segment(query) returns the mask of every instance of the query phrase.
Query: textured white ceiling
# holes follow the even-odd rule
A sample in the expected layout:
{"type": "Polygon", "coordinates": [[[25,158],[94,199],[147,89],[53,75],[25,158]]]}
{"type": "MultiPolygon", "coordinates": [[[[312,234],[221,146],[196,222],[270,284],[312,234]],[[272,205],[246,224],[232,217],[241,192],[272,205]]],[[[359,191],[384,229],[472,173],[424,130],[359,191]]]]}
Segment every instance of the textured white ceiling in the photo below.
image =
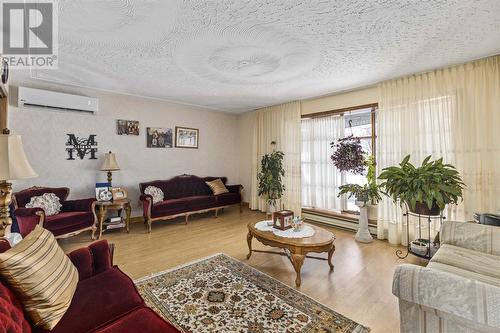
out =
{"type": "Polygon", "coordinates": [[[65,84],[89,87],[157,98],[233,112],[240,112],[287,101],[322,95],[374,83],[382,80],[500,53],[500,0],[333,0],[329,1],[275,0],[147,1],[133,0],[59,0],[59,70],[32,72],[36,78],[65,84]]]}

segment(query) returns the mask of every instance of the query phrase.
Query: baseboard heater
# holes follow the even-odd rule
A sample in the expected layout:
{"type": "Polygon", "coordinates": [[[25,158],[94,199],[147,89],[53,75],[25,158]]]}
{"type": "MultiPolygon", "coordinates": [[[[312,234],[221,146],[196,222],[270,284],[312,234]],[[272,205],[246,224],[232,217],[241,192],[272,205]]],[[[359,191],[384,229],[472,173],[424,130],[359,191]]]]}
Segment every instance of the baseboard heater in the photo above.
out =
{"type": "MultiPolygon", "coordinates": [[[[358,231],[358,221],[350,218],[342,218],[341,216],[331,215],[309,209],[302,209],[302,216],[306,221],[323,224],[350,231],[358,231]]],[[[377,225],[374,223],[369,223],[369,230],[372,235],[375,236],[377,235],[377,225]]]]}

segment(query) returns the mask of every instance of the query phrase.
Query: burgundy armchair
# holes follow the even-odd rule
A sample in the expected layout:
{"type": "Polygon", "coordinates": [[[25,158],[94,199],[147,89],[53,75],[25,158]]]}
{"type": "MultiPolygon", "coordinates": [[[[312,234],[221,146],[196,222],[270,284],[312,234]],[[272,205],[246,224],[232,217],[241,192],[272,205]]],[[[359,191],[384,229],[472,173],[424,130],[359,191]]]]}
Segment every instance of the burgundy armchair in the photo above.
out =
{"type": "MultiPolygon", "coordinates": [[[[46,331],[32,325],[30,319],[26,317],[19,298],[0,278],[0,332],[19,333],[86,333],[90,332],[97,333],[181,333],[173,325],[162,318],[150,308],[146,304],[138,292],[132,280],[116,266],[113,266],[113,246],[108,244],[106,240],[101,240],[91,244],[87,247],[78,249],[68,254],[70,259],[77,269],[79,274],[79,281],[69,308],[56,326],[50,331],[46,331]]],[[[10,249],[8,242],[0,238],[0,253],[10,249]]]]}
{"type": "Polygon", "coordinates": [[[92,232],[91,238],[94,239],[95,235],[97,220],[95,209],[96,198],[92,198],[75,200],[67,200],[70,189],[65,187],[60,188],[38,187],[32,187],[13,194],[14,209],[13,213],[17,221],[20,233],[23,237],[33,230],[37,224],[52,232],[56,238],[66,238],[80,233],[87,230],[92,232]],[[60,213],[54,215],[46,216],[42,208],[25,208],[26,204],[29,203],[32,197],[42,195],[45,193],[53,193],[58,197],[62,205],[60,213]]]}

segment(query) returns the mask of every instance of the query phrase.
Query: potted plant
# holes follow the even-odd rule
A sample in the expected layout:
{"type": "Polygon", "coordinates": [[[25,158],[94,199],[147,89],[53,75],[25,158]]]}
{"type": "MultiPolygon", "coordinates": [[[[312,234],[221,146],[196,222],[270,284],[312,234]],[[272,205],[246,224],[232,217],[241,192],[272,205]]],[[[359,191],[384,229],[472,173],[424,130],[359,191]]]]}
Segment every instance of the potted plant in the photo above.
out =
{"type": "Polygon", "coordinates": [[[385,194],[392,198],[394,202],[405,203],[410,211],[422,215],[439,215],[447,204],[457,204],[462,198],[462,191],[465,186],[461,178],[459,173],[453,165],[443,163],[443,158],[431,161],[431,156],[427,156],[419,167],[415,167],[410,161],[410,155],[407,155],[399,165],[385,168],[378,178],[384,181],[380,185],[385,194]]]}
{"type": "Polygon", "coordinates": [[[379,193],[378,186],[375,182],[375,184],[367,184],[363,185],[355,184],[348,184],[340,186],[339,189],[340,190],[338,196],[346,194],[348,195],[348,198],[354,197],[361,207],[366,207],[371,204],[376,205],[381,199],[379,193]]]}
{"type": "Polygon", "coordinates": [[[351,136],[339,139],[337,142],[333,142],[329,145],[334,149],[334,153],[331,155],[331,159],[338,170],[342,172],[344,171],[351,172],[355,174],[363,174],[365,170],[365,163],[364,152],[362,148],[360,139],[357,137],[351,136]]]}
{"type": "Polygon", "coordinates": [[[348,198],[355,197],[356,199],[356,203],[360,209],[359,222],[359,227],[355,237],[356,240],[360,242],[367,243],[372,242],[373,238],[369,232],[368,223],[369,207],[370,207],[378,203],[381,199],[379,192],[378,186],[375,181],[372,183],[368,183],[364,185],[354,184],[347,184],[339,187],[340,191],[338,195],[339,196],[347,194],[348,198]]]}
{"type": "Polygon", "coordinates": [[[371,205],[376,205],[381,198],[378,193],[378,186],[376,182],[375,169],[375,162],[373,154],[365,157],[365,153],[362,148],[360,139],[357,137],[350,136],[345,138],[339,139],[337,143],[332,142],[331,147],[335,149],[331,159],[336,167],[341,171],[350,172],[354,174],[363,174],[365,171],[365,167],[367,167],[367,184],[363,186],[356,184],[347,184],[339,187],[340,191],[338,196],[349,194],[348,198],[355,197],[356,201],[363,202],[363,206],[366,206],[369,200],[371,205]]]}
{"type": "Polygon", "coordinates": [[[282,178],[286,174],[283,165],[284,152],[273,150],[272,153],[267,154],[262,157],[260,171],[257,176],[258,184],[258,195],[265,197],[268,204],[268,213],[274,213],[276,210],[276,206],[277,200],[281,199],[285,189],[282,178]]]}
{"type": "Polygon", "coordinates": [[[373,156],[368,156],[364,161],[364,165],[368,166],[367,179],[367,183],[363,185],[355,184],[348,184],[340,186],[338,196],[344,195],[348,195],[348,198],[355,197],[356,203],[360,209],[359,222],[359,227],[355,237],[356,241],[367,243],[371,242],[373,239],[369,231],[368,224],[368,215],[376,213],[376,208],[375,206],[381,199],[378,186],[376,182],[375,173],[375,165],[373,156]]]}

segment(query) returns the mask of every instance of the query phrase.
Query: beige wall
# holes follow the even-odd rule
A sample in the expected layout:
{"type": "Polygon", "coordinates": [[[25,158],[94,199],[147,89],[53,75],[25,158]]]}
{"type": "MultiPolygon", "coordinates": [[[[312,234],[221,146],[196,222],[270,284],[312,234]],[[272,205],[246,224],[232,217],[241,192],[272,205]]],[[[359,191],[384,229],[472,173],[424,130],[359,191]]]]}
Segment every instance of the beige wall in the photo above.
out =
{"type": "MultiPolygon", "coordinates": [[[[134,207],[134,215],[140,214],[137,203],[139,194],[138,183],[144,181],[167,178],[184,173],[205,176],[227,176],[230,183],[239,183],[239,153],[238,116],[220,112],[209,111],[199,108],[136,97],[98,92],[79,88],[48,86],[42,87],[72,93],[77,93],[99,98],[99,112],[95,115],[75,112],[38,109],[19,108],[11,100],[9,126],[12,133],[22,135],[26,152],[32,165],[38,174],[38,178],[14,182],[14,190],[36,185],[70,187],[73,198],[94,196],[95,183],[106,181],[105,173],[99,170],[103,160],[103,154],[110,150],[116,153],[121,170],[113,173],[113,185],[127,188],[134,207]],[[199,149],[160,148],[146,148],[145,127],[164,127],[174,129],[175,125],[200,128],[200,138],[199,149]],[[65,142],[67,132],[85,138],[90,134],[97,134],[99,160],[66,160],[65,142]],[[140,136],[120,136],[116,134],[116,119],[140,120],[140,136]]],[[[40,89],[43,84],[27,82],[22,84],[40,89]]],[[[14,86],[13,95],[17,95],[14,86]]]]}
{"type": "MultiPolygon", "coordinates": [[[[374,103],[378,103],[378,90],[377,86],[372,86],[360,89],[302,101],[302,114],[309,114],[355,106],[374,103]]],[[[252,146],[253,136],[254,116],[253,112],[248,112],[239,116],[238,122],[239,136],[239,161],[240,181],[245,187],[244,201],[248,202],[250,199],[250,195],[252,176],[252,146]]]]}
{"type": "MultiPolygon", "coordinates": [[[[26,151],[33,166],[40,176],[34,179],[14,182],[14,189],[18,190],[32,185],[67,186],[71,188],[71,198],[93,196],[95,183],[105,181],[105,173],[99,171],[103,154],[109,150],[115,151],[122,170],[113,174],[113,185],[127,187],[133,200],[134,215],[140,214],[137,204],[139,182],[156,179],[165,179],[182,173],[201,175],[227,176],[230,183],[241,183],[245,188],[243,200],[249,202],[252,177],[252,149],[254,118],[254,112],[235,115],[161,101],[130,96],[99,92],[88,89],[61,86],[36,82],[12,83],[9,125],[12,132],[23,136],[26,151]],[[100,110],[96,115],[82,114],[73,112],[20,108],[16,104],[16,87],[19,85],[85,95],[99,98],[100,110]],[[200,146],[199,150],[185,149],[156,149],[146,148],[145,127],[162,127],[173,128],[177,125],[200,128],[200,146]],[[67,132],[86,137],[90,134],[97,134],[99,160],[84,160],[66,161],[65,146],[67,132]],[[116,119],[140,120],[141,136],[117,136],[116,131],[116,119]]],[[[302,101],[302,113],[306,114],[377,102],[378,91],[375,86],[354,91],[302,101]]]]}

